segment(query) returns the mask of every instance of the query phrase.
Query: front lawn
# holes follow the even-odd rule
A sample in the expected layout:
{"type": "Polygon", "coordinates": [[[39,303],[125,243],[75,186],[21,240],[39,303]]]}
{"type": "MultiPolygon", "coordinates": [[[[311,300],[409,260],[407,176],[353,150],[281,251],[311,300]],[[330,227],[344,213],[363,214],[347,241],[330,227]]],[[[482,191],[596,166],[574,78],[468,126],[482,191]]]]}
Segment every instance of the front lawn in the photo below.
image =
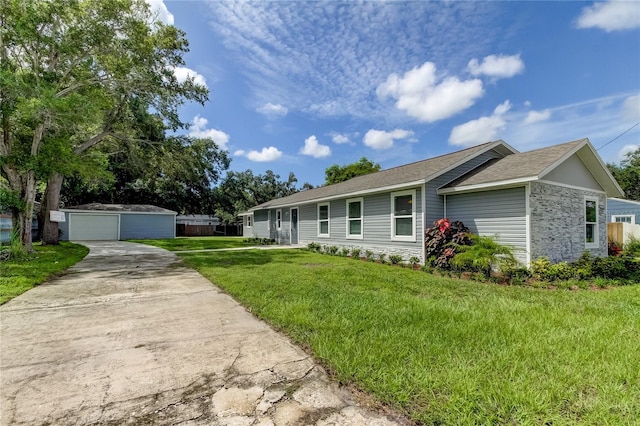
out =
{"type": "Polygon", "coordinates": [[[166,249],[172,251],[194,250],[221,249],[246,247],[255,246],[255,243],[245,242],[243,237],[226,237],[212,236],[210,237],[179,237],[172,239],[144,240],[128,240],[132,242],[142,243],[166,249]]]}
{"type": "Polygon", "coordinates": [[[31,255],[25,261],[0,261],[0,305],[36,286],[49,278],[60,274],[69,267],[75,264],[87,255],[89,248],[76,244],[62,241],[59,246],[43,246],[39,244],[34,244],[35,253],[31,255]]]}
{"type": "Polygon", "coordinates": [[[433,424],[634,424],[640,417],[640,285],[596,291],[545,290],[526,287],[509,287],[446,278],[407,269],[295,250],[186,253],[181,255],[185,261],[262,318],[285,332],[300,345],[309,348],[343,383],[352,383],[405,414],[416,423],[433,424]]]}

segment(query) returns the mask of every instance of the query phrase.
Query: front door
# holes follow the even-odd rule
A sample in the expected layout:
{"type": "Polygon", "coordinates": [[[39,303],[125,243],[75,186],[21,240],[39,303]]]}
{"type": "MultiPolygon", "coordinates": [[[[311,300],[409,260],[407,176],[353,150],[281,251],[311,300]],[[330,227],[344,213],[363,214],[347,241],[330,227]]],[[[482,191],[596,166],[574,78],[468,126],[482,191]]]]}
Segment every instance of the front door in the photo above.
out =
{"type": "Polygon", "coordinates": [[[297,245],[298,243],[298,208],[291,208],[290,213],[290,231],[291,239],[290,244],[293,245],[297,245]]]}

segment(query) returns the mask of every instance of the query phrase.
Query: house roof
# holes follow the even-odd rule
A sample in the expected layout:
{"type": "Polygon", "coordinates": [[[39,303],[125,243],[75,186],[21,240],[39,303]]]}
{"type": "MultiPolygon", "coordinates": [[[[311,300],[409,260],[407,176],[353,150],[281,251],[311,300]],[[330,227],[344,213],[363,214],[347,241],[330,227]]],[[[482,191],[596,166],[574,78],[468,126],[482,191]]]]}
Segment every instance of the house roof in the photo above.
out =
{"type": "Polygon", "coordinates": [[[362,194],[414,184],[419,185],[436,177],[480,154],[495,148],[507,155],[517,151],[499,139],[498,141],[490,142],[444,155],[408,164],[353,178],[347,181],[299,192],[286,197],[272,200],[249,209],[249,212],[261,209],[300,204],[343,196],[362,194]]]}
{"type": "Polygon", "coordinates": [[[74,210],[81,211],[96,211],[119,212],[158,213],[177,214],[174,211],[151,205],[131,204],[113,204],[91,203],[87,204],[67,207],[62,211],[74,210]]]}
{"type": "Polygon", "coordinates": [[[572,155],[576,154],[589,170],[600,185],[606,192],[608,196],[615,196],[624,194],[621,189],[606,167],[602,162],[588,139],[584,138],[579,140],[521,153],[510,155],[487,163],[440,188],[439,193],[448,193],[465,191],[503,184],[514,183],[541,179],[565,161],[572,155]]]}
{"type": "Polygon", "coordinates": [[[611,197],[607,200],[611,201],[622,202],[622,203],[631,204],[631,205],[640,207],[640,201],[629,200],[627,199],[623,199],[612,197],[611,197]]]}

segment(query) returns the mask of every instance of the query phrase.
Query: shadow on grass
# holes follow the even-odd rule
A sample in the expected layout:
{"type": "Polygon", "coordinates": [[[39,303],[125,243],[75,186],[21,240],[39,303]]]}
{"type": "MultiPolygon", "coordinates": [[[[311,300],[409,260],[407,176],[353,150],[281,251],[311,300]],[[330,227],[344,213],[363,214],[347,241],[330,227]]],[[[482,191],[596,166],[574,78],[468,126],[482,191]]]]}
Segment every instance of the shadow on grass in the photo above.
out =
{"type": "Polygon", "coordinates": [[[299,250],[293,250],[289,249],[283,250],[257,250],[228,251],[220,252],[182,253],[178,255],[189,264],[197,266],[217,266],[221,267],[242,266],[250,267],[263,265],[274,262],[281,262],[286,259],[291,260],[298,258],[306,254],[299,250]]]}

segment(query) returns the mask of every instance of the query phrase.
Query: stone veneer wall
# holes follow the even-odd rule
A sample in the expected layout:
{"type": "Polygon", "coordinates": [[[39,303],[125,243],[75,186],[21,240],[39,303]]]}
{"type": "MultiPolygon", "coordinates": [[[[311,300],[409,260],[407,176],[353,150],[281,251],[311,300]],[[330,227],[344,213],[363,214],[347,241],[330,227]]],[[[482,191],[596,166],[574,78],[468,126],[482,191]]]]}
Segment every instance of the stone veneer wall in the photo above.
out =
{"type": "Polygon", "coordinates": [[[577,260],[584,251],[588,250],[595,256],[607,256],[606,201],[606,195],[588,190],[581,190],[537,182],[532,182],[530,187],[531,260],[535,260],[543,256],[554,262],[577,260]],[[599,248],[585,249],[585,196],[598,198],[599,240],[599,248]]]}

